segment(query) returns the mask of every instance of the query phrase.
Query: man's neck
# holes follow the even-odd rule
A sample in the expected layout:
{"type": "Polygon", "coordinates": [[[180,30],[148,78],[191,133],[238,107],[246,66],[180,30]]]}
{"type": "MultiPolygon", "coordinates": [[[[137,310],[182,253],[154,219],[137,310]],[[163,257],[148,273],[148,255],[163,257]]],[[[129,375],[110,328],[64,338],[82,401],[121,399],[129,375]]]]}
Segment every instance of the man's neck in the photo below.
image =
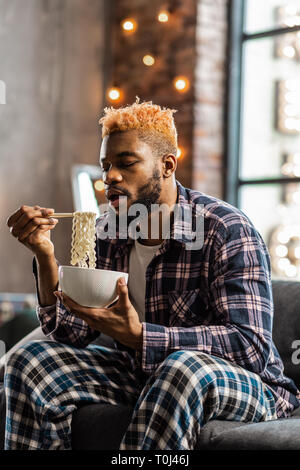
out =
{"type": "MultiPolygon", "coordinates": [[[[161,244],[165,238],[169,236],[174,217],[173,208],[177,201],[178,197],[178,191],[176,181],[175,179],[174,181],[170,182],[170,186],[164,190],[165,191],[161,194],[161,198],[158,204],[160,206],[164,205],[163,213],[159,210],[159,221],[156,211],[152,212],[148,215],[148,225],[147,232],[144,236],[139,239],[140,243],[144,245],[152,246],[161,244]]],[[[139,227],[141,228],[141,233],[143,233],[143,227],[139,227]]],[[[144,223],[147,225],[147,222],[144,223]]]]}
{"type": "Polygon", "coordinates": [[[148,226],[147,233],[143,232],[143,228],[141,226],[141,233],[144,234],[139,240],[141,244],[150,246],[154,245],[158,245],[162,243],[165,238],[169,237],[174,218],[173,208],[169,207],[168,213],[165,213],[159,212],[159,219],[156,213],[152,213],[148,216],[148,226]],[[154,232],[156,236],[151,236],[154,232]],[[158,238],[157,235],[157,230],[158,232],[158,238]]]}

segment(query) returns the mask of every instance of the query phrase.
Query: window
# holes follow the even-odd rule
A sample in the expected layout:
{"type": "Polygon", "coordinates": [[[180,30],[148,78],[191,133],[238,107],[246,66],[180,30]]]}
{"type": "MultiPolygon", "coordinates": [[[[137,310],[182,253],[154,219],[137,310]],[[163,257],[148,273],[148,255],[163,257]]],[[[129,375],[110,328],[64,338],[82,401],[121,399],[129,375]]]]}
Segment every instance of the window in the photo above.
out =
{"type": "Polygon", "coordinates": [[[99,205],[106,202],[104,194],[104,185],[102,179],[102,172],[99,166],[90,165],[86,165],[74,165],[72,169],[71,175],[73,199],[74,207],[74,211],[85,212],[95,212],[99,218],[100,212],[99,205]],[[97,183],[102,183],[100,188],[98,188],[97,183]]]}
{"type": "Polygon", "coordinates": [[[300,4],[299,0],[232,0],[231,6],[230,61],[229,65],[228,102],[228,131],[227,156],[226,200],[241,209],[252,221],[263,237],[270,251],[273,279],[283,279],[300,280],[300,4]]]}

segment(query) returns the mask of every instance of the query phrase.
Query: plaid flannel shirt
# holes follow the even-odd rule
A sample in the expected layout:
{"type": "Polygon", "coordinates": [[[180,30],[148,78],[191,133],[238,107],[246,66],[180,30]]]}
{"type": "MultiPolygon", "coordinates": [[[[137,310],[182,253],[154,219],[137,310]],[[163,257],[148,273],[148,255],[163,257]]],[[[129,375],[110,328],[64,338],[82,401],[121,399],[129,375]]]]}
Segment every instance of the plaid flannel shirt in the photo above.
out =
{"type": "MultiPolygon", "coordinates": [[[[240,210],[221,200],[184,187],[176,180],[178,194],[177,203],[181,210],[192,209],[193,217],[188,221],[172,223],[169,238],[165,239],[148,266],[146,272],[145,319],[143,323],[143,351],[134,351],[115,341],[116,347],[131,352],[137,366],[150,375],[170,353],[176,350],[197,350],[231,361],[259,375],[275,396],[277,416],[288,416],[293,409],[299,406],[300,394],[293,381],[283,374],[283,364],[272,339],[273,305],[269,254],[262,238],[246,215],[240,210]],[[186,250],[186,244],[191,240],[198,204],[203,204],[204,240],[202,248],[195,250],[186,250]]],[[[58,299],[56,305],[44,307],[38,305],[37,312],[43,332],[58,341],[83,348],[98,337],[100,333],[92,329],[82,320],[67,312],[58,299]]],[[[96,220],[96,242],[97,268],[129,272],[129,255],[134,238],[120,239],[118,231],[115,239],[103,239],[107,212],[96,220]]],[[[36,263],[34,259],[34,272],[38,291],[36,263]]]]}

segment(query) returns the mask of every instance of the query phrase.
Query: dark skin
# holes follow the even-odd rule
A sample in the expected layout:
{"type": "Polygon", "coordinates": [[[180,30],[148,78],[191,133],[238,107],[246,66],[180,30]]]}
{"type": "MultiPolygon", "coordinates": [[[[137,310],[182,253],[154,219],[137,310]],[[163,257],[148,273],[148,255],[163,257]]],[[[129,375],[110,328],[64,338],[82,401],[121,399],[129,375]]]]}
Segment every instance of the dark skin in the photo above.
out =
{"type": "MultiPolygon", "coordinates": [[[[153,203],[167,204],[171,210],[177,199],[177,188],[175,178],[175,172],[177,165],[177,157],[171,154],[162,156],[157,159],[153,154],[151,146],[141,140],[135,130],[123,132],[116,132],[104,138],[102,144],[100,154],[100,165],[103,169],[103,178],[106,190],[111,189],[117,189],[124,192],[127,197],[127,209],[136,202],[142,202],[144,196],[154,198],[153,203]],[[148,191],[145,182],[149,183],[150,187],[148,191]],[[156,168],[156,177],[153,176],[156,168]]],[[[56,291],[55,295],[60,298],[62,302],[69,311],[86,322],[92,329],[100,331],[132,349],[141,350],[143,342],[142,324],[139,319],[138,313],[130,302],[127,285],[119,279],[117,286],[118,300],[111,307],[101,308],[91,308],[80,306],[64,293],[56,291]]],[[[148,245],[160,244],[163,239],[160,231],[160,239],[143,239],[143,244],[148,245]]],[[[148,217],[149,227],[151,220],[151,212],[148,217]]]]}

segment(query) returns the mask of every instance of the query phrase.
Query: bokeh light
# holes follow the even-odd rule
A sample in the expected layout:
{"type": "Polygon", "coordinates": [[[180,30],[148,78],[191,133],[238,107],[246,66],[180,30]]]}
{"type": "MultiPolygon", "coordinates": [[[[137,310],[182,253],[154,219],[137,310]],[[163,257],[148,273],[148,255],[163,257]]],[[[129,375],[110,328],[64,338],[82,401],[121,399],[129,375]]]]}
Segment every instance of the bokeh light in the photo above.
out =
{"type": "Polygon", "coordinates": [[[122,93],[121,89],[120,89],[116,87],[112,87],[108,89],[107,94],[108,99],[112,102],[116,102],[120,101],[122,97],[122,93]]]}
{"type": "Polygon", "coordinates": [[[179,76],[175,78],[173,82],[175,88],[178,92],[183,93],[187,92],[190,86],[189,80],[184,76],[179,76]]]}
{"type": "Polygon", "coordinates": [[[154,65],[155,61],[155,59],[152,55],[148,54],[143,57],[143,62],[146,66],[150,66],[154,65]]]}
{"type": "Polygon", "coordinates": [[[100,192],[104,190],[104,184],[103,180],[99,179],[100,180],[95,181],[94,186],[95,190],[100,192]]]}
{"type": "Polygon", "coordinates": [[[158,15],[158,21],[162,23],[168,22],[169,18],[169,13],[166,11],[165,10],[161,11],[158,15]]]}
{"type": "Polygon", "coordinates": [[[130,34],[134,33],[137,29],[137,25],[138,27],[136,20],[132,18],[126,18],[121,22],[121,26],[124,32],[130,34]]]}

